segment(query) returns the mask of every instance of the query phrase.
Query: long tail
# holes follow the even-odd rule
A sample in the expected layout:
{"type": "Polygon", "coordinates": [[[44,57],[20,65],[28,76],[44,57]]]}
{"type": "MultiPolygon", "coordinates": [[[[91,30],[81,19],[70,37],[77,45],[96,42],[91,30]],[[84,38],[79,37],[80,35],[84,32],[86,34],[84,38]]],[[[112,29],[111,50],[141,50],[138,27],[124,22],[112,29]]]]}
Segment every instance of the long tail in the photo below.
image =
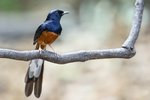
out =
{"type": "Polygon", "coordinates": [[[40,97],[42,89],[43,76],[44,66],[44,62],[43,62],[40,75],[38,78],[35,78],[35,83],[34,90],[34,94],[38,99],[40,97]]]}
{"type": "MultiPolygon", "coordinates": [[[[36,59],[31,61],[30,61],[28,70],[27,71],[25,78],[25,94],[27,97],[31,95],[33,90],[33,86],[34,88],[34,95],[38,98],[40,97],[42,89],[43,74],[44,68],[44,60],[40,59],[36,59]]],[[[36,49],[38,48],[36,45],[36,49]]]]}

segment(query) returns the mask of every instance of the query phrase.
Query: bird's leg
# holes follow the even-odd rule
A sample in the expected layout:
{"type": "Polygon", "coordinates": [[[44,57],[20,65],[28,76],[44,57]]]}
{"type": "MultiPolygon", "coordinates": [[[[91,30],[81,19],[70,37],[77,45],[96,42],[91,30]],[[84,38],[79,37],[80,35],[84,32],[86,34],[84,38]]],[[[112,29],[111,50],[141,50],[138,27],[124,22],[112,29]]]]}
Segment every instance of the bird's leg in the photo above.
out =
{"type": "Polygon", "coordinates": [[[51,45],[49,43],[49,47],[53,50],[54,53],[55,51],[51,45]]]}
{"type": "Polygon", "coordinates": [[[39,48],[40,56],[42,54],[42,50],[43,49],[39,48]]]}
{"type": "Polygon", "coordinates": [[[45,49],[46,45],[41,45],[41,47],[39,47],[39,50],[40,54],[41,54],[43,50],[47,50],[45,49]]]}

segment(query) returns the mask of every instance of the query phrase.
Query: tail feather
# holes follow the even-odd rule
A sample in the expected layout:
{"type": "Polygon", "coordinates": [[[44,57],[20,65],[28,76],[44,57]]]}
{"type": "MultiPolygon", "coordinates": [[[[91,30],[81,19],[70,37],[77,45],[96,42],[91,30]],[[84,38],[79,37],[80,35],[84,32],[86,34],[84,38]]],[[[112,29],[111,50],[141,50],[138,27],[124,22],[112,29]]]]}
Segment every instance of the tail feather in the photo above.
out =
{"type": "Polygon", "coordinates": [[[25,81],[26,85],[25,86],[25,94],[27,97],[30,96],[33,90],[33,85],[34,81],[33,78],[29,78],[29,67],[28,70],[26,74],[25,81]]]}
{"type": "Polygon", "coordinates": [[[44,62],[43,62],[40,75],[38,78],[36,78],[34,89],[34,94],[38,99],[40,97],[42,89],[42,85],[43,77],[44,66],[44,62]]]}
{"type": "MultiPolygon", "coordinates": [[[[40,63],[42,63],[43,64],[38,64],[42,66],[38,69],[40,70],[40,73],[38,77],[37,75],[39,74],[34,74],[32,78],[31,77],[29,74],[32,73],[30,72],[34,70],[31,68],[32,66],[29,67],[27,73],[26,72],[25,83],[26,83],[25,88],[25,94],[27,97],[31,95],[33,90],[33,86],[35,83],[34,90],[34,94],[38,99],[40,97],[42,89],[43,74],[44,68],[44,61],[40,63]]],[[[38,73],[36,71],[38,70],[36,68],[34,73],[38,73]]],[[[32,62],[35,63],[35,61],[32,62]]],[[[37,64],[39,63],[37,62],[36,62],[37,64]]],[[[30,64],[31,66],[31,63],[30,64]]],[[[39,66],[37,67],[40,67],[39,66]]]]}
{"type": "Polygon", "coordinates": [[[31,82],[26,83],[25,88],[25,94],[27,97],[30,96],[33,90],[33,81],[29,81],[31,82]]]}
{"type": "MultiPolygon", "coordinates": [[[[32,60],[30,61],[28,70],[26,74],[25,81],[26,85],[25,86],[25,94],[27,97],[31,95],[33,90],[33,86],[35,83],[34,90],[34,95],[38,98],[40,97],[42,89],[43,74],[44,68],[44,60],[40,59],[34,59],[36,60],[32,60]]],[[[39,45],[37,42],[35,49],[37,50],[39,49],[39,45]]]]}

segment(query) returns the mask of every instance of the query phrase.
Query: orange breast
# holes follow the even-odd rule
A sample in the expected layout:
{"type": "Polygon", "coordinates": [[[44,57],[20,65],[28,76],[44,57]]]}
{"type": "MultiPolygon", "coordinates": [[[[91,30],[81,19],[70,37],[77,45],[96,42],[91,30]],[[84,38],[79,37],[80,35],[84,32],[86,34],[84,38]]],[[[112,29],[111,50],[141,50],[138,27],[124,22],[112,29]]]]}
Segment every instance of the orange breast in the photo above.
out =
{"type": "Polygon", "coordinates": [[[56,33],[52,32],[51,32],[46,31],[42,32],[41,36],[38,38],[37,43],[43,50],[45,48],[47,44],[51,44],[57,39],[58,35],[56,33]]]}

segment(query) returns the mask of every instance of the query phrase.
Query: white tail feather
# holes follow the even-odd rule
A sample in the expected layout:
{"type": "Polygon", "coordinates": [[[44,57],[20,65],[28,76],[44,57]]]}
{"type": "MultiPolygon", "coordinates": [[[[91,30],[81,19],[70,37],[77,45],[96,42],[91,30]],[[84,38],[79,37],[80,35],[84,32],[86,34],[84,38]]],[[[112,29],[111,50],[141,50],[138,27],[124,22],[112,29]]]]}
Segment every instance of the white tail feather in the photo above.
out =
{"type": "Polygon", "coordinates": [[[29,66],[30,67],[29,72],[29,78],[33,78],[33,76],[37,78],[38,78],[41,72],[41,68],[44,61],[45,60],[39,59],[35,59],[33,60],[32,60],[29,66]]]}

